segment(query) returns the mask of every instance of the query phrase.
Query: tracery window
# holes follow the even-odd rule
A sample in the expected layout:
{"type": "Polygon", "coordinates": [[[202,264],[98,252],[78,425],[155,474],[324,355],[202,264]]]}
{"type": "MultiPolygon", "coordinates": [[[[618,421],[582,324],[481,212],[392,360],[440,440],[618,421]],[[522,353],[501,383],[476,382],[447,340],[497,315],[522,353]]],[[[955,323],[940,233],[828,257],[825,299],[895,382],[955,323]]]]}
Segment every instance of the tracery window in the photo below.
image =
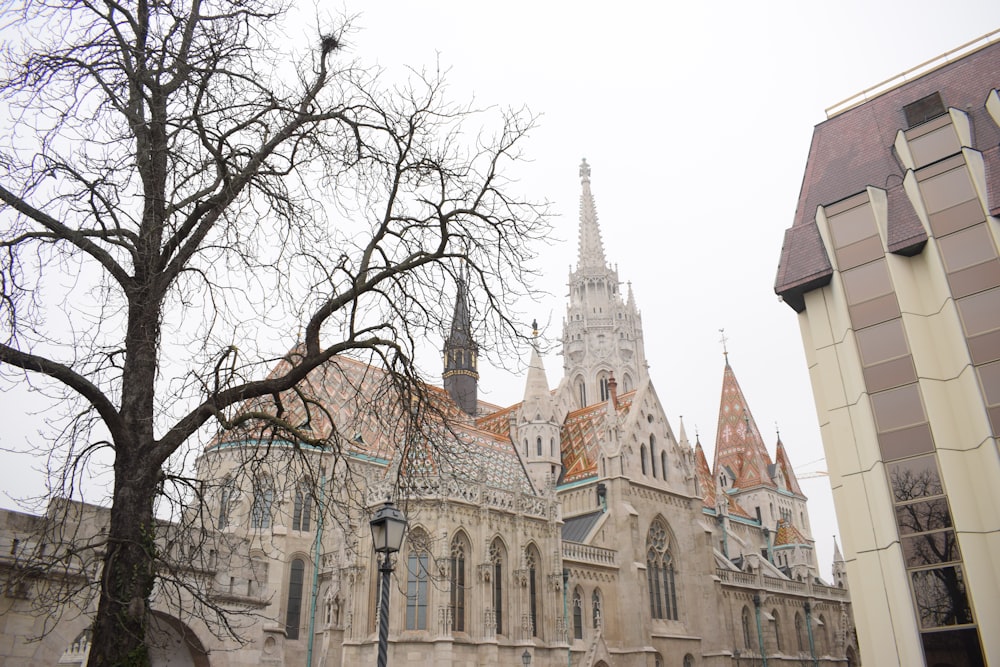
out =
{"type": "Polygon", "coordinates": [[[538,584],[539,578],[537,552],[532,546],[526,550],[525,557],[528,580],[528,609],[530,616],[530,622],[532,630],[532,636],[539,636],[538,619],[538,584]]]}
{"type": "Polygon", "coordinates": [[[504,597],[503,590],[503,572],[505,556],[505,551],[502,543],[499,538],[496,538],[491,545],[489,555],[492,566],[492,599],[496,622],[496,634],[503,634],[504,630],[504,625],[503,620],[504,610],[503,601],[504,597]]]}
{"type": "Polygon", "coordinates": [[[223,482],[220,493],[220,499],[219,510],[217,520],[217,526],[220,530],[225,528],[231,524],[230,517],[230,512],[235,496],[235,484],[232,479],[227,477],[223,482]]]}
{"type": "Polygon", "coordinates": [[[407,559],[407,577],[405,629],[410,630],[427,630],[428,591],[430,557],[426,546],[427,542],[425,534],[421,531],[414,531],[410,538],[411,549],[407,559]]]}
{"type": "Polygon", "coordinates": [[[293,506],[292,529],[302,531],[310,531],[310,525],[312,506],[312,497],[308,483],[302,483],[296,488],[293,506]]]}
{"type": "Polygon", "coordinates": [[[254,484],[253,499],[251,507],[251,528],[260,529],[265,529],[270,528],[271,524],[273,499],[273,490],[267,482],[257,480],[254,484]]]}
{"type": "Polygon", "coordinates": [[[742,614],[741,621],[744,644],[745,648],[750,649],[752,646],[751,642],[750,617],[750,613],[748,608],[745,605],[742,610],[742,614]]]}
{"type": "Polygon", "coordinates": [[[582,591],[580,587],[578,587],[574,590],[573,597],[573,630],[575,639],[583,639],[582,606],[582,591]]]}
{"type": "Polygon", "coordinates": [[[289,572],[289,583],[286,610],[286,637],[290,640],[295,640],[299,638],[304,577],[304,561],[300,558],[296,558],[291,561],[289,572]]]}
{"type": "Polygon", "coordinates": [[[465,592],[467,580],[467,568],[466,564],[468,548],[466,541],[462,535],[456,535],[451,544],[450,565],[450,605],[452,613],[452,630],[464,632],[466,627],[466,619],[465,592]]]}
{"type": "Polygon", "coordinates": [[[647,574],[651,614],[652,618],[659,619],[678,620],[678,612],[675,582],[675,572],[667,525],[659,516],[651,525],[647,537],[646,545],[647,553],[647,574]]]}

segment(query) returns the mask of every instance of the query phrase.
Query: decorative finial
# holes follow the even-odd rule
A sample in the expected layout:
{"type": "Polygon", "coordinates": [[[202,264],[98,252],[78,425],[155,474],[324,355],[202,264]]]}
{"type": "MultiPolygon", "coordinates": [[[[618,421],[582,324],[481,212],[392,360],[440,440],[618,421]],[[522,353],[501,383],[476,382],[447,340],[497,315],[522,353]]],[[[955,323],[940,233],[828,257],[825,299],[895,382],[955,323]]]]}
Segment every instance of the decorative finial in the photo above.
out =
{"type": "Polygon", "coordinates": [[[778,440],[780,441],[780,429],[777,421],[775,421],[775,427],[777,439],[778,440]]]}
{"type": "Polygon", "coordinates": [[[537,319],[533,319],[532,326],[532,333],[533,337],[537,337],[539,334],[537,319]]]}
{"type": "Polygon", "coordinates": [[[579,174],[583,183],[588,183],[590,180],[591,169],[585,158],[583,158],[579,170],[579,174]]]}
{"type": "Polygon", "coordinates": [[[728,339],[725,333],[724,327],[718,330],[721,335],[720,342],[722,343],[724,352],[724,358],[728,366],[728,356],[727,343],[728,339]]]}

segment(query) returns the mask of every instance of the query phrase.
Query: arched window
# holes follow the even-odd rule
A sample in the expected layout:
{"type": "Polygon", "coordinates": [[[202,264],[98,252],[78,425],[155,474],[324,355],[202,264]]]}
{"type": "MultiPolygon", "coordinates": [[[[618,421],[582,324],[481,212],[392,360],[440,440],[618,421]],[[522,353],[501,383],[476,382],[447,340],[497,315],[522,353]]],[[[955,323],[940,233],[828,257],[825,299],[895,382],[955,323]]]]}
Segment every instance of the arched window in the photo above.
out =
{"type": "Polygon", "coordinates": [[[678,612],[675,583],[675,573],[667,525],[659,516],[651,525],[647,537],[646,545],[647,553],[647,576],[650,600],[651,617],[658,619],[678,620],[678,612]]]}
{"type": "Polygon", "coordinates": [[[505,556],[505,550],[502,543],[498,537],[492,543],[490,549],[490,561],[492,564],[492,605],[495,613],[496,625],[496,634],[503,634],[504,630],[503,616],[504,612],[503,599],[503,572],[505,556]]]}
{"type": "Polygon", "coordinates": [[[780,619],[778,611],[776,609],[772,609],[771,614],[773,618],[773,622],[775,637],[775,643],[777,651],[779,652],[783,651],[781,632],[780,619]]]}
{"type": "Polygon", "coordinates": [[[467,565],[468,547],[467,542],[462,535],[456,535],[451,544],[450,561],[450,606],[452,614],[452,630],[464,632],[466,627],[466,616],[465,593],[467,578],[467,565]]]}
{"type": "Polygon", "coordinates": [[[654,667],[664,667],[663,659],[661,654],[657,653],[656,653],[654,657],[654,667]]]}
{"type": "Polygon", "coordinates": [[[599,589],[595,588],[592,594],[592,616],[593,628],[598,630],[601,626],[603,616],[602,613],[602,597],[599,589]]]}
{"type": "Polygon", "coordinates": [[[744,647],[748,649],[752,648],[751,639],[751,626],[750,613],[748,608],[745,605],[742,610],[741,624],[742,628],[744,647]]]}
{"type": "Polygon", "coordinates": [[[694,658],[692,654],[685,654],[683,661],[683,667],[694,667],[694,658]]]}
{"type": "Polygon", "coordinates": [[[529,546],[525,554],[525,558],[528,581],[528,609],[530,616],[529,620],[532,630],[532,636],[540,636],[538,625],[539,611],[538,587],[540,575],[538,568],[539,558],[536,550],[533,546],[529,546]]]}
{"type": "Polygon", "coordinates": [[[598,377],[598,379],[600,398],[601,402],[607,401],[610,396],[607,375],[603,373],[598,377]]]}
{"type": "Polygon", "coordinates": [[[820,629],[816,649],[817,653],[824,653],[830,650],[829,633],[829,629],[824,614],[819,614],[817,626],[818,625],[820,629]]]}
{"type": "Polygon", "coordinates": [[[223,529],[230,525],[230,512],[235,496],[235,484],[232,479],[227,477],[223,482],[220,493],[220,500],[217,524],[218,529],[223,529]]]}
{"type": "Polygon", "coordinates": [[[583,639],[582,608],[582,589],[578,587],[574,590],[573,597],[573,635],[575,639],[583,639]]]}
{"type": "Polygon", "coordinates": [[[289,572],[289,581],[286,611],[286,637],[290,640],[298,640],[300,631],[301,610],[304,576],[304,561],[300,558],[296,558],[291,561],[289,572]]]}
{"type": "Polygon", "coordinates": [[[262,481],[255,481],[254,486],[253,499],[251,507],[251,527],[257,529],[266,529],[270,527],[271,523],[273,499],[273,490],[268,482],[262,481]]]}
{"type": "Polygon", "coordinates": [[[407,577],[405,629],[410,630],[424,630],[428,629],[427,620],[430,554],[427,549],[427,539],[426,534],[419,530],[414,530],[409,537],[410,550],[407,560],[407,577]]]}
{"type": "Polygon", "coordinates": [[[586,392],[586,388],[585,384],[582,379],[578,381],[578,392],[580,404],[579,407],[587,407],[586,392]]]}
{"type": "Polygon", "coordinates": [[[657,476],[657,464],[656,443],[656,439],[654,435],[650,433],[649,440],[650,452],[651,474],[654,478],[657,476]]]}
{"type": "Polygon", "coordinates": [[[541,457],[543,453],[542,448],[542,440],[539,436],[536,440],[536,455],[541,457]]]}
{"type": "Polygon", "coordinates": [[[643,475],[647,475],[647,451],[645,445],[641,445],[640,449],[641,471],[643,475]]]}
{"type": "Polygon", "coordinates": [[[556,448],[554,438],[550,438],[550,457],[556,457],[556,448]]]}
{"type": "Polygon", "coordinates": [[[666,481],[668,477],[667,453],[664,451],[660,453],[661,469],[661,475],[662,479],[666,481]]]}
{"type": "Polygon", "coordinates": [[[803,621],[800,613],[796,612],[794,621],[795,627],[795,631],[797,642],[797,647],[799,652],[805,651],[805,645],[803,633],[803,621]]]}
{"type": "Polygon", "coordinates": [[[312,504],[312,496],[308,484],[304,483],[296,487],[293,508],[292,526],[293,530],[310,531],[310,524],[312,504]]]}
{"type": "Polygon", "coordinates": [[[523,455],[526,459],[528,456],[528,440],[525,438],[523,442],[523,455]]]}

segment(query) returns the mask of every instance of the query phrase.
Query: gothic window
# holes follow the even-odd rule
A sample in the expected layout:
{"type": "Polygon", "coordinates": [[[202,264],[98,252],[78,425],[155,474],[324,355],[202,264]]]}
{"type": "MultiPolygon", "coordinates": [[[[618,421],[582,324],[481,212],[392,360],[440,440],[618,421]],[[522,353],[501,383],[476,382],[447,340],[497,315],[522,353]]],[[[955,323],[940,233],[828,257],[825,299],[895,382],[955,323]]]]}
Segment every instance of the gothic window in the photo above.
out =
{"type": "Polygon", "coordinates": [[[585,384],[582,379],[578,381],[578,387],[579,399],[580,403],[579,407],[583,408],[587,406],[586,393],[586,389],[585,384]]]}
{"type": "Polygon", "coordinates": [[[217,519],[217,526],[220,530],[225,528],[230,525],[230,513],[235,495],[235,485],[232,479],[227,477],[222,484],[220,495],[219,513],[217,519]]]}
{"type": "Polygon", "coordinates": [[[745,605],[742,610],[742,614],[741,621],[744,645],[745,648],[750,649],[752,645],[751,642],[751,629],[750,613],[748,608],[745,605]]]}
{"type": "Polygon", "coordinates": [[[654,667],[664,667],[664,665],[662,657],[659,653],[656,653],[654,659],[654,667]]]}
{"type": "Polygon", "coordinates": [[[778,653],[783,650],[781,633],[780,620],[777,609],[773,609],[771,613],[773,617],[773,622],[776,646],[778,653]]]}
{"type": "Polygon", "coordinates": [[[578,587],[574,590],[573,597],[573,635],[575,639],[583,639],[582,605],[582,591],[580,587],[578,587]]]}
{"type": "Polygon", "coordinates": [[[542,440],[539,436],[536,440],[536,455],[541,457],[543,453],[542,448],[542,440]]]}
{"type": "Polygon", "coordinates": [[[594,630],[601,627],[602,617],[602,597],[599,589],[595,589],[592,594],[592,621],[594,630]]]}
{"type": "Polygon", "coordinates": [[[293,513],[292,526],[293,530],[310,531],[310,524],[312,505],[312,498],[308,484],[304,483],[296,488],[293,506],[293,513]]]}
{"type": "Polygon", "coordinates": [[[641,445],[640,449],[641,471],[643,475],[647,475],[647,451],[645,445],[641,445]]]}
{"type": "Polygon", "coordinates": [[[427,622],[429,570],[430,557],[426,547],[426,539],[422,532],[415,531],[410,540],[411,548],[407,561],[406,615],[405,620],[405,629],[410,630],[427,630],[427,622]]]}
{"type": "Polygon", "coordinates": [[[528,440],[524,438],[523,447],[523,455],[526,459],[528,456],[528,440]]]}
{"type": "Polygon", "coordinates": [[[816,647],[817,653],[828,651],[830,646],[829,639],[829,629],[824,615],[820,614],[818,618],[818,622],[817,624],[821,629],[818,635],[819,642],[816,642],[820,645],[816,647]]]}
{"type": "Polygon", "coordinates": [[[532,636],[540,636],[538,625],[538,587],[540,576],[538,569],[538,557],[537,552],[533,547],[529,547],[526,551],[525,556],[528,579],[528,609],[530,616],[530,622],[532,630],[532,636]]]}
{"type": "Polygon", "coordinates": [[[796,611],[794,623],[795,625],[795,631],[797,642],[797,647],[800,652],[804,651],[803,623],[801,615],[796,611]]]}
{"type": "Polygon", "coordinates": [[[683,667],[694,667],[694,657],[690,654],[685,654],[683,661],[683,667]]]}
{"type": "Polygon", "coordinates": [[[257,529],[268,529],[271,525],[273,498],[273,490],[268,483],[261,481],[254,482],[253,499],[251,509],[251,527],[257,529]]]}
{"type": "Polygon", "coordinates": [[[289,572],[289,582],[286,613],[286,637],[290,640],[295,640],[299,638],[304,576],[304,561],[300,558],[296,558],[291,561],[289,572]]]}
{"type": "Polygon", "coordinates": [[[660,453],[661,467],[661,473],[662,479],[666,481],[667,479],[668,466],[667,463],[667,455],[665,451],[660,453]]]}
{"type": "Polygon", "coordinates": [[[467,580],[467,568],[466,563],[468,552],[467,542],[462,535],[456,535],[451,544],[450,567],[450,604],[452,616],[453,631],[464,632],[466,627],[466,619],[465,592],[467,580]]]}
{"type": "Polygon", "coordinates": [[[496,538],[491,545],[489,554],[492,565],[492,599],[496,622],[496,633],[499,635],[504,633],[504,625],[503,620],[504,610],[503,601],[504,597],[503,592],[503,572],[505,551],[502,543],[499,538],[496,538]]]}
{"type": "Polygon", "coordinates": [[[599,382],[600,398],[602,402],[607,401],[610,395],[609,389],[608,382],[607,378],[603,376],[599,378],[599,382]]]}
{"type": "Polygon", "coordinates": [[[550,457],[556,457],[556,448],[554,438],[550,438],[550,457]]]}
{"type": "Polygon", "coordinates": [[[663,519],[658,517],[651,525],[647,537],[646,547],[647,551],[647,575],[650,600],[651,617],[655,619],[677,620],[679,616],[676,594],[675,571],[669,540],[668,528],[663,519]]]}
{"type": "Polygon", "coordinates": [[[656,472],[657,466],[656,441],[655,436],[651,434],[649,438],[650,452],[651,474],[655,478],[657,474],[656,472]]]}

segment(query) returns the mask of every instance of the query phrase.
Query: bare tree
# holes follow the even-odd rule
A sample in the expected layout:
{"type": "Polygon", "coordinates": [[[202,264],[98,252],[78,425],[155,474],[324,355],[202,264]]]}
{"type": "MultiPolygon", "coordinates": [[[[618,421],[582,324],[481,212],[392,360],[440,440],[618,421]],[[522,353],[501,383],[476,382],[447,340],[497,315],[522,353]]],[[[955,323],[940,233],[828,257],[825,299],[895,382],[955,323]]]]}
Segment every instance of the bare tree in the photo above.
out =
{"type": "Polygon", "coordinates": [[[90,665],[144,665],[149,598],[163,569],[154,513],[170,485],[185,502],[202,498],[183,459],[195,436],[210,428],[279,428],[319,448],[337,448],[339,433],[316,434],[289,420],[281,400],[315,369],[343,355],[365,354],[385,368],[397,388],[417,389],[422,378],[413,357],[421,339],[440,332],[448,313],[440,288],[460,270],[469,274],[479,324],[498,346],[516,336],[509,306],[530,288],[531,242],[548,234],[545,209],[513,195],[504,171],[521,158],[519,146],[535,120],[523,112],[448,104],[439,72],[415,72],[406,86],[385,85],[378,72],[342,61],[343,28],[317,37],[313,48],[283,53],[285,11],[270,0],[191,0],[121,3],[111,0],[28,1],[3,10],[5,43],[0,88],[3,110],[0,251],[0,367],[7,382],[26,383],[50,395],[60,413],[52,494],[72,496],[94,453],[105,448],[114,454],[110,517],[99,553],[103,564],[90,665]]]}

